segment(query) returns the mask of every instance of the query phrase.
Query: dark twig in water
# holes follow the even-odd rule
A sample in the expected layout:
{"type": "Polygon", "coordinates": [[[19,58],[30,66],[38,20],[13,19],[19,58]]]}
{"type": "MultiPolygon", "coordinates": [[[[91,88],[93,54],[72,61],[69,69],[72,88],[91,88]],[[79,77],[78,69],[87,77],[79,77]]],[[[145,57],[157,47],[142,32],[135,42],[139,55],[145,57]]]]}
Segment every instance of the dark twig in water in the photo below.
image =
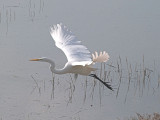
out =
{"type": "Polygon", "coordinates": [[[117,90],[116,99],[118,97],[119,91],[121,85],[122,79],[122,68],[121,57],[119,55],[119,61],[117,61],[117,70],[118,74],[119,82],[117,90]]]}
{"type": "Polygon", "coordinates": [[[31,93],[33,93],[33,92],[37,87],[38,89],[39,94],[41,94],[41,86],[40,88],[36,80],[33,76],[32,74],[31,77],[34,81],[36,84],[36,85],[32,91],[31,93]]]}
{"type": "Polygon", "coordinates": [[[55,80],[54,73],[52,73],[52,82],[51,80],[52,84],[52,89],[51,100],[53,98],[54,100],[54,92],[55,86],[54,88],[55,84],[54,86],[55,82],[55,80]]]}

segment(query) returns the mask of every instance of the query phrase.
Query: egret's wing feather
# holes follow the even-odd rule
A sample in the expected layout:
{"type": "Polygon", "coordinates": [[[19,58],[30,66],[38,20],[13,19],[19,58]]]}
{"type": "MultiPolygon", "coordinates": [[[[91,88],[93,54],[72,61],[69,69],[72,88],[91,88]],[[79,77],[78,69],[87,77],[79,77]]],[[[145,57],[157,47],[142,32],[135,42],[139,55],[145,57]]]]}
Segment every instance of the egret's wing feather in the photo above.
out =
{"type": "Polygon", "coordinates": [[[92,54],[92,58],[93,62],[107,62],[109,60],[109,56],[107,52],[105,50],[102,54],[102,52],[99,53],[99,56],[97,52],[94,53],[96,54],[92,54]]]}
{"type": "Polygon", "coordinates": [[[91,64],[92,62],[90,51],[84,46],[81,43],[81,41],[78,41],[76,37],[76,36],[72,35],[74,34],[64,26],[62,24],[58,24],[51,27],[51,32],[50,32],[53,39],[54,39],[56,46],[62,50],[65,54],[67,58],[68,62],[72,62],[75,65],[82,65],[91,64]]]}

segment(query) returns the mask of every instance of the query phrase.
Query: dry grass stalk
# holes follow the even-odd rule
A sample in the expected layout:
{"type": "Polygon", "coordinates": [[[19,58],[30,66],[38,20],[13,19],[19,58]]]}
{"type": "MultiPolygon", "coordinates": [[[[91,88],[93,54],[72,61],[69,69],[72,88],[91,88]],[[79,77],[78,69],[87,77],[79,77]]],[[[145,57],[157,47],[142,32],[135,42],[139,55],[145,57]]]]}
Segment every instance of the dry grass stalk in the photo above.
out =
{"type": "Polygon", "coordinates": [[[158,113],[153,113],[153,115],[150,114],[142,115],[138,113],[137,114],[136,112],[137,116],[131,117],[127,120],[160,120],[160,114],[158,113]]]}
{"type": "Polygon", "coordinates": [[[152,115],[149,114],[145,115],[141,115],[138,113],[137,112],[138,119],[136,120],[160,120],[160,114],[159,113],[155,113],[152,115]]]}

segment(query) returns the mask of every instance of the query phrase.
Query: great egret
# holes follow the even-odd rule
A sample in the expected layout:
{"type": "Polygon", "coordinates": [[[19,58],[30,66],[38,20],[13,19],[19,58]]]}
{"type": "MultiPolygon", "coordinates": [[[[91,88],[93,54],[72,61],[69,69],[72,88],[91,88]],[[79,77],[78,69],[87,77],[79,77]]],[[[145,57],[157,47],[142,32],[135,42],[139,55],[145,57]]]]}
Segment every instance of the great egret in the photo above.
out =
{"type": "Polygon", "coordinates": [[[66,56],[68,61],[62,69],[56,69],[55,66],[55,62],[50,59],[43,57],[44,58],[32,59],[29,61],[35,61],[46,62],[50,63],[50,69],[52,73],[59,74],[74,73],[74,74],[77,79],[78,74],[88,76],[94,77],[95,78],[105,85],[105,86],[111,90],[113,90],[111,86],[106,82],[102,81],[101,79],[96,76],[96,74],[91,74],[91,72],[97,70],[97,68],[94,68],[91,66],[97,62],[107,62],[109,58],[108,52],[107,54],[104,50],[104,52],[100,52],[99,56],[97,52],[94,52],[96,53],[91,55],[90,51],[84,46],[81,43],[81,41],[78,41],[75,35],[73,35],[73,33],[63,25],[62,24],[58,24],[51,27],[50,33],[55,42],[55,45],[59,48],[64,52],[66,56]]]}

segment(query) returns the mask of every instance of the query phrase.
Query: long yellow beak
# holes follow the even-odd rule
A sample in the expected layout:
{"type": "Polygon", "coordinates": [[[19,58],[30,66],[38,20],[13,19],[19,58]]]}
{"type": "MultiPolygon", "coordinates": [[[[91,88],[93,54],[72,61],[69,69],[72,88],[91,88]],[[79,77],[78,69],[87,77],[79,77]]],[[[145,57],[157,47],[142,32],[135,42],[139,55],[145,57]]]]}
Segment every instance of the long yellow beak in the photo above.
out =
{"type": "Polygon", "coordinates": [[[32,59],[29,61],[39,61],[41,59],[32,59]]]}

